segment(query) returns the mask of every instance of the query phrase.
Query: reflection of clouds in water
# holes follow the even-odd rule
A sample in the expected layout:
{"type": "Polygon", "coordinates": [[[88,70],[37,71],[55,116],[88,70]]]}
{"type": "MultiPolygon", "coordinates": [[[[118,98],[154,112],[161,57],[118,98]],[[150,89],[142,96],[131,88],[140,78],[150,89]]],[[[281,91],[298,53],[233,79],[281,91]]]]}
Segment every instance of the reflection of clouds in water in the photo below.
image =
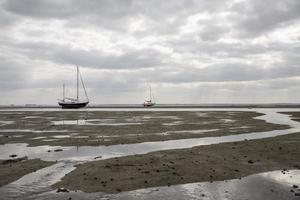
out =
{"type": "Polygon", "coordinates": [[[172,121],[174,122],[166,123],[162,123],[162,125],[167,126],[172,126],[181,125],[185,123],[182,121],[172,121]]]}
{"type": "MultiPolygon", "coordinates": [[[[299,170],[287,170],[289,171],[285,171],[276,173],[266,173],[262,174],[263,177],[279,184],[283,184],[287,186],[292,186],[294,184],[300,184],[300,174],[299,170]]],[[[299,186],[300,188],[300,185],[299,186]]]]}
{"type": "Polygon", "coordinates": [[[0,126],[10,125],[15,123],[15,121],[0,121],[0,126]]]}
{"type": "Polygon", "coordinates": [[[89,136],[75,136],[71,138],[80,139],[89,138],[89,136]]]}
{"type": "Polygon", "coordinates": [[[248,129],[252,127],[249,126],[242,126],[238,127],[231,127],[228,129],[248,129]]]}
{"type": "MultiPolygon", "coordinates": [[[[169,187],[161,187],[144,189],[113,195],[106,195],[111,199],[143,199],[147,200],[154,199],[176,200],[183,199],[188,199],[203,200],[207,199],[212,200],[240,199],[263,200],[267,199],[278,200],[283,200],[298,199],[294,194],[290,192],[289,188],[281,184],[286,181],[293,183],[299,183],[300,175],[300,170],[295,170],[289,174],[282,175],[281,171],[276,171],[253,175],[240,179],[236,179],[223,181],[194,183],[178,185],[169,187]],[[281,177],[279,182],[274,182],[272,177],[281,177]],[[292,177],[289,176],[293,173],[292,177]]],[[[98,192],[99,196],[101,196],[98,192]]]]}
{"type": "Polygon", "coordinates": [[[198,112],[194,114],[196,114],[196,116],[201,117],[208,117],[208,113],[204,113],[200,112],[202,113],[198,112]]]}
{"type": "Polygon", "coordinates": [[[45,118],[41,116],[26,116],[22,118],[25,119],[30,119],[41,118],[45,118]]]}
{"type": "Polygon", "coordinates": [[[236,120],[230,119],[222,119],[219,121],[226,123],[232,123],[236,122],[236,120]]]}
{"type": "Polygon", "coordinates": [[[112,120],[108,119],[110,120],[100,120],[95,119],[91,120],[69,120],[53,121],[51,122],[55,125],[90,125],[107,126],[119,126],[136,125],[140,125],[143,124],[138,122],[126,123],[117,123],[111,122],[113,123],[109,123],[107,122],[112,120]]]}
{"type": "MultiPolygon", "coordinates": [[[[51,199],[56,200],[72,198],[73,199],[85,199],[89,200],[100,199],[121,200],[125,200],[129,199],[134,200],[141,200],[139,199],[148,200],[156,199],[167,200],[180,200],[184,199],[195,200],[244,200],[248,199],[255,200],[291,200],[299,198],[290,192],[290,188],[283,185],[279,182],[274,182],[272,177],[281,176],[283,181],[290,179],[290,175],[288,174],[282,176],[280,171],[274,171],[265,173],[253,175],[240,179],[242,180],[237,179],[222,181],[193,183],[170,186],[148,188],[114,194],[94,193],[84,193],[79,191],[67,193],[57,193],[54,191],[47,191],[37,195],[30,196],[27,198],[31,200],[34,199],[51,199]]],[[[300,169],[291,171],[293,181],[297,182],[300,177],[300,169]]],[[[53,167],[61,167],[59,163],[53,167]]],[[[72,166],[71,166],[66,169],[70,170],[72,166]]],[[[41,185],[45,187],[45,184],[41,185]]],[[[58,177],[57,173],[55,176],[58,177]]],[[[50,182],[51,180],[45,181],[50,182]]]]}
{"type": "Polygon", "coordinates": [[[44,136],[40,136],[42,137],[38,137],[30,138],[30,140],[38,140],[48,138],[44,136]]]}
{"type": "Polygon", "coordinates": [[[177,116],[158,116],[160,115],[156,116],[152,115],[154,116],[147,115],[149,116],[143,116],[144,119],[169,119],[178,120],[183,119],[177,116]]]}
{"type": "Polygon", "coordinates": [[[51,133],[66,132],[70,132],[67,130],[40,130],[24,129],[0,129],[0,132],[6,132],[10,133],[13,132],[11,133],[16,132],[22,132],[37,133],[51,133]]]}
{"type": "Polygon", "coordinates": [[[204,133],[214,132],[219,130],[221,129],[207,129],[203,130],[189,130],[173,131],[168,131],[160,133],[154,133],[150,135],[164,135],[179,134],[185,133],[196,134],[206,134],[204,133]]]}
{"type": "Polygon", "coordinates": [[[68,135],[54,135],[56,136],[51,136],[51,137],[59,139],[64,138],[70,138],[72,136],[68,135]]]}

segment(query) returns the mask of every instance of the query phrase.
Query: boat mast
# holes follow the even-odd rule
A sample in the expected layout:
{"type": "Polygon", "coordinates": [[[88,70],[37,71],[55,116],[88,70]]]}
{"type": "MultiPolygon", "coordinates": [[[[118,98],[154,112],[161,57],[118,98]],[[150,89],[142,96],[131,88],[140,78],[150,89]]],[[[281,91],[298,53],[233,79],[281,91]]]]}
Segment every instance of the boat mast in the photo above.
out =
{"type": "Polygon", "coordinates": [[[65,83],[63,83],[63,101],[65,101],[65,83]]]}
{"type": "Polygon", "coordinates": [[[81,82],[84,90],[87,101],[89,101],[89,100],[85,87],[82,77],[81,73],[79,72],[81,82]]]}
{"type": "Polygon", "coordinates": [[[77,103],[79,100],[79,69],[77,65],[77,103]]]}
{"type": "Polygon", "coordinates": [[[152,95],[151,90],[151,86],[149,87],[150,89],[150,101],[152,101],[152,95]]]}

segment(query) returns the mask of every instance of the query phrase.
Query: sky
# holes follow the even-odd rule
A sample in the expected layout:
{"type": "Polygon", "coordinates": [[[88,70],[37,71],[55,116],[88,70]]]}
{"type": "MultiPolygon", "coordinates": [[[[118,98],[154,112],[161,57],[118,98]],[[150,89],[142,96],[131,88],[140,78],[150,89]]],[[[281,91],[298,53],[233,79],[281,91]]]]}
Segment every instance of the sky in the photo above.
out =
{"type": "MultiPolygon", "coordinates": [[[[300,103],[300,0],[170,0],[166,1],[158,0],[0,0],[0,104],[55,104],[62,95],[62,84],[65,83],[67,96],[74,97],[76,90],[76,65],[79,65],[91,104],[113,104],[142,103],[148,95],[150,84],[157,103],[300,103]]],[[[83,99],[84,94],[81,88],[80,94],[83,99]]]]}

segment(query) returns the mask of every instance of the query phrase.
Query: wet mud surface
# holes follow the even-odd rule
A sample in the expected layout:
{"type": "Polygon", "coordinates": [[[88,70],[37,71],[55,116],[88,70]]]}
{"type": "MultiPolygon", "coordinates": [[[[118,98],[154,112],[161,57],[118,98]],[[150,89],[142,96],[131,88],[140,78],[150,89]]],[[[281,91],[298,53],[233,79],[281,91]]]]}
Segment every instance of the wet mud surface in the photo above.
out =
{"type": "Polygon", "coordinates": [[[95,192],[100,191],[112,193],[150,187],[165,186],[196,182],[211,181],[217,181],[236,178],[241,178],[248,175],[267,171],[289,169],[296,169],[300,168],[300,133],[265,139],[212,145],[196,147],[188,149],[172,150],[156,152],[143,155],[138,155],[109,159],[91,162],[76,166],[76,169],[62,179],[62,181],[55,186],[60,187],[62,186],[74,190],[81,190],[87,192],[95,192]]]}
{"type": "Polygon", "coordinates": [[[234,179],[223,181],[206,182],[194,183],[160,187],[155,187],[111,194],[101,193],[85,193],[81,191],[73,191],[56,193],[56,191],[52,191],[29,197],[24,199],[44,200],[45,199],[54,200],[69,199],[78,200],[82,199],[91,200],[104,200],[108,199],[113,200],[137,200],[141,199],[148,200],[154,199],[161,200],[180,200],[184,199],[203,200],[244,200],[248,199],[255,200],[290,200],[299,199],[300,170],[287,170],[283,171],[274,171],[252,175],[239,179],[234,179]]]}
{"type": "Polygon", "coordinates": [[[274,111],[264,111],[266,118],[260,113],[234,110],[224,111],[157,111],[153,112],[145,111],[134,112],[128,111],[79,111],[75,112],[63,111],[0,111],[0,145],[0,162],[0,175],[3,179],[0,186],[0,199],[149,199],[250,199],[290,199],[297,198],[298,192],[297,188],[292,188],[294,184],[300,185],[300,173],[295,169],[299,169],[300,163],[299,146],[300,136],[300,128],[299,123],[291,121],[287,115],[292,115],[292,119],[300,121],[300,112],[278,114],[274,111]],[[256,175],[244,178],[248,175],[278,170],[275,175],[282,178],[275,184],[269,175],[256,175]],[[261,183],[260,179],[265,181],[262,188],[256,187],[261,183]],[[222,188],[222,192],[212,189],[217,187],[222,188]],[[256,191],[256,196],[251,196],[251,190],[256,191]],[[63,192],[57,192],[60,187],[63,192]]]}
{"type": "Polygon", "coordinates": [[[14,181],[25,175],[33,172],[39,169],[49,166],[53,164],[53,162],[50,162],[42,161],[39,159],[28,160],[27,157],[23,157],[19,158],[15,158],[4,160],[0,160],[0,186],[2,186],[14,181]]]}
{"type": "Polygon", "coordinates": [[[228,111],[171,111],[173,112],[163,111],[150,112],[144,111],[137,112],[123,111],[116,111],[112,112],[104,111],[82,111],[74,112],[66,111],[62,112],[56,111],[0,111],[0,144],[15,143],[26,143],[32,146],[50,145],[51,146],[92,146],[137,143],[149,141],[160,141],[189,138],[196,138],[214,136],[232,135],[236,134],[283,129],[289,128],[288,126],[271,124],[258,119],[253,119],[263,114],[252,112],[228,111]]]}

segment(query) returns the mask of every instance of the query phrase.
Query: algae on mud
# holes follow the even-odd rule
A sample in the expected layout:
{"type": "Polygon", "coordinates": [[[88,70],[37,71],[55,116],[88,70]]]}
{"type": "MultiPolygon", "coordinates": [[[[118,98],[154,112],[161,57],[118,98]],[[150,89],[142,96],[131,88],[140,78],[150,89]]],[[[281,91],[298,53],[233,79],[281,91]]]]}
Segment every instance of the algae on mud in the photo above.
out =
{"type": "Polygon", "coordinates": [[[142,111],[135,112],[129,111],[107,112],[109,111],[80,111],[76,112],[66,111],[23,111],[21,112],[8,111],[0,113],[0,121],[8,121],[11,123],[2,123],[0,129],[0,144],[15,143],[26,143],[32,146],[50,145],[53,146],[91,146],[136,143],[151,141],[159,141],[179,139],[229,135],[289,128],[285,125],[271,124],[259,119],[253,119],[263,114],[252,112],[230,111],[142,111]]]}
{"type": "Polygon", "coordinates": [[[293,134],[264,139],[210,145],[206,146],[202,146],[186,149],[160,151],[142,155],[129,156],[91,162],[76,166],[75,170],[65,176],[62,181],[54,185],[54,187],[65,187],[72,190],[81,190],[85,192],[102,192],[113,193],[151,187],[172,185],[197,182],[224,180],[236,178],[241,178],[248,175],[275,170],[291,169],[295,168],[300,169],[300,133],[293,134]]]}

